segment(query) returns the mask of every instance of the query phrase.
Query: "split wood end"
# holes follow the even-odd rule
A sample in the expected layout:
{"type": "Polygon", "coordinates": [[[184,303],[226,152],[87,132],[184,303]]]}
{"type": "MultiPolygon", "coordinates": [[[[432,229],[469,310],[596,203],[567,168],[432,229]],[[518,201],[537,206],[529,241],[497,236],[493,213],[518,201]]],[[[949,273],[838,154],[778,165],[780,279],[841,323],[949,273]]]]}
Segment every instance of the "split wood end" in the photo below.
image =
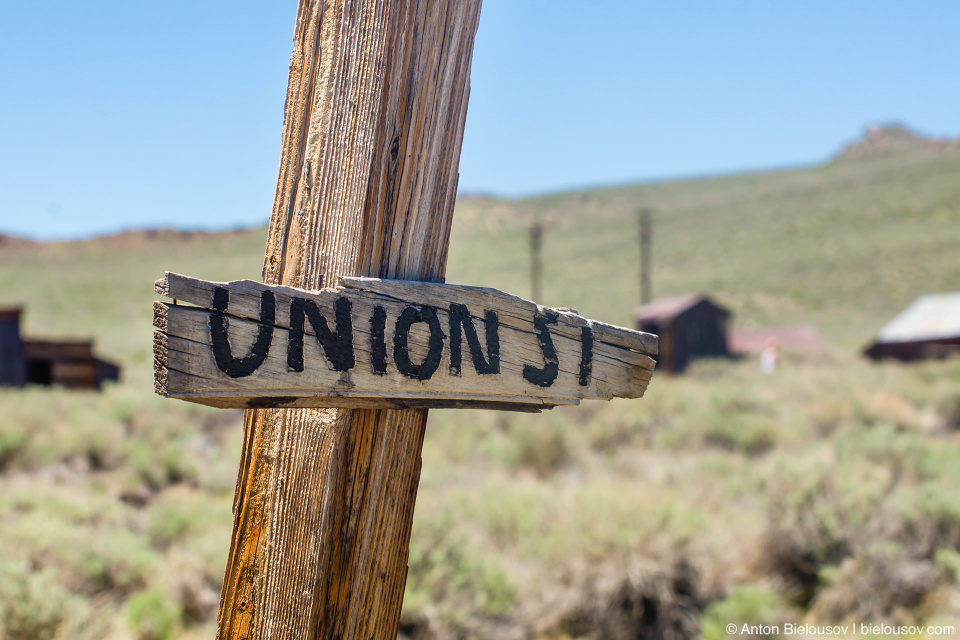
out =
{"type": "Polygon", "coordinates": [[[154,302],[154,317],[153,326],[161,331],[166,332],[168,328],[168,309],[169,305],[167,303],[159,302],[154,302]]]}
{"type": "Polygon", "coordinates": [[[163,396],[168,396],[168,370],[167,366],[168,358],[167,339],[166,335],[159,331],[154,331],[154,384],[156,393],[163,396]]]}
{"type": "Polygon", "coordinates": [[[165,297],[169,297],[169,280],[170,272],[165,272],[163,277],[155,281],[154,286],[156,292],[160,295],[165,297]]]}

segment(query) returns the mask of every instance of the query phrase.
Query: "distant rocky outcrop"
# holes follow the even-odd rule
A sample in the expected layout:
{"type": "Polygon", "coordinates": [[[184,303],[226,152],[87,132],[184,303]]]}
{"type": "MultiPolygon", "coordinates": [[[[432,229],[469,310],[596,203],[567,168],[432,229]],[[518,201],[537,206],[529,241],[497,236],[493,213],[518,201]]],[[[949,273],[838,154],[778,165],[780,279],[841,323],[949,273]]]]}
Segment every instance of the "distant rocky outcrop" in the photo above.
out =
{"type": "Polygon", "coordinates": [[[960,149],[960,138],[944,139],[929,138],[915,132],[900,124],[889,124],[885,125],[869,125],[865,127],[863,137],[859,140],[849,144],[842,149],[836,159],[852,159],[882,156],[900,152],[925,149],[932,150],[960,149]]]}
{"type": "Polygon", "coordinates": [[[31,240],[15,236],[0,233],[0,249],[7,249],[28,247],[34,245],[31,240]]]}
{"type": "Polygon", "coordinates": [[[133,248],[150,245],[183,243],[196,241],[201,242],[209,238],[229,238],[260,231],[261,229],[241,228],[220,231],[184,230],[165,228],[130,230],[74,241],[38,241],[23,237],[0,233],[0,250],[49,250],[75,243],[86,243],[92,245],[101,245],[118,248],[133,248]]]}
{"type": "Polygon", "coordinates": [[[112,246],[127,247],[134,247],[152,244],[181,243],[196,241],[202,241],[208,238],[220,237],[224,238],[242,235],[250,231],[250,229],[240,228],[218,231],[190,230],[182,230],[167,228],[155,228],[151,229],[128,230],[92,238],[88,242],[108,244],[112,246]]]}

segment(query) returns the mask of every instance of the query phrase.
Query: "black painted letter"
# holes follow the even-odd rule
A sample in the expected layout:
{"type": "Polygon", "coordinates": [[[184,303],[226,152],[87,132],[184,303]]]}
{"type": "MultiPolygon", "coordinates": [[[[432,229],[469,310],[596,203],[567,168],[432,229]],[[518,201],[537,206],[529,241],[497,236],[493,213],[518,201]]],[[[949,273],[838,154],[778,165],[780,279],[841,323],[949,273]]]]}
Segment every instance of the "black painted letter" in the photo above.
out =
{"type": "Polygon", "coordinates": [[[449,310],[450,338],[450,373],[455,376],[461,376],[462,356],[462,339],[465,332],[474,367],[478,374],[500,374],[499,334],[499,322],[497,314],[492,311],[486,311],[484,322],[488,355],[488,360],[484,356],[473,321],[466,305],[451,303],[449,310]]]}
{"type": "Polygon", "coordinates": [[[555,381],[558,374],[558,358],[548,326],[557,322],[559,315],[555,312],[547,310],[544,314],[536,313],[534,319],[534,325],[537,330],[538,341],[541,349],[544,361],[544,365],[541,369],[525,363],[523,370],[523,376],[528,382],[543,387],[550,387],[555,381]]]}
{"type": "Polygon", "coordinates": [[[579,375],[579,385],[584,387],[589,385],[592,375],[594,337],[592,329],[588,324],[581,329],[581,357],[579,375]]]}
{"type": "Polygon", "coordinates": [[[438,368],[441,360],[444,337],[436,309],[428,306],[417,307],[407,306],[402,312],[395,325],[394,338],[394,360],[398,370],[408,377],[423,381],[431,378],[438,368]],[[412,363],[409,356],[408,343],[409,332],[412,325],[421,321],[428,325],[430,333],[427,356],[421,364],[417,365],[412,363]]]}
{"type": "Polygon", "coordinates": [[[309,320],[326,357],[336,371],[347,371],[354,367],[355,361],[353,345],[352,319],[351,314],[352,304],[347,297],[339,297],[334,306],[334,310],[337,332],[330,331],[326,321],[315,302],[300,298],[293,298],[290,308],[290,317],[291,329],[288,339],[288,355],[287,364],[289,369],[295,372],[302,372],[304,368],[303,345],[305,318],[309,320]]]}
{"type": "Polygon", "coordinates": [[[261,295],[260,312],[260,323],[255,341],[248,355],[242,358],[233,358],[228,336],[228,322],[224,313],[228,307],[229,293],[227,289],[215,286],[213,298],[213,312],[210,316],[209,323],[213,355],[219,369],[231,378],[247,377],[256,371],[264,362],[271,346],[275,316],[275,298],[273,292],[263,291],[261,295]]]}
{"type": "Polygon", "coordinates": [[[370,336],[372,368],[374,373],[378,375],[382,375],[386,374],[387,368],[387,354],[385,342],[386,317],[386,311],[384,307],[377,305],[374,309],[370,319],[371,331],[370,336]]]}

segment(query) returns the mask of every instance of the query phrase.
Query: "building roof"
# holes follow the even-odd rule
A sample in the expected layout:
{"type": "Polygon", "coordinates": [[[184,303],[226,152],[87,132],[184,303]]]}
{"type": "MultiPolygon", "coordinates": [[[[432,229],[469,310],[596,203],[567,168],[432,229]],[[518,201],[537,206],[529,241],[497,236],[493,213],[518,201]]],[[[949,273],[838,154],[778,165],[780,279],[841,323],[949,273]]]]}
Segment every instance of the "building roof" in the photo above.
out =
{"type": "Polygon", "coordinates": [[[921,296],[879,331],[875,343],[884,344],[934,340],[952,338],[960,338],[960,292],[929,294],[921,296]]]}
{"type": "Polygon", "coordinates": [[[733,327],[728,335],[728,345],[731,352],[743,354],[762,351],[766,347],[771,344],[787,350],[806,351],[819,351],[824,348],[824,344],[816,328],[811,325],[797,325],[793,326],[769,327],[751,329],[733,327]]]}
{"type": "Polygon", "coordinates": [[[27,358],[46,359],[52,360],[77,358],[82,359],[93,359],[93,340],[25,340],[23,344],[27,358]]]}
{"type": "Polygon", "coordinates": [[[19,318],[22,312],[22,307],[10,307],[2,306],[0,309],[0,320],[8,321],[15,320],[19,318]]]}
{"type": "Polygon", "coordinates": [[[661,322],[675,318],[702,302],[706,302],[726,315],[730,315],[728,311],[715,303],[706,296],[699,294],[684,294],[672,296],[666,296],[658,298],[637,308],[634,315],[640,322],[661,322]]]}

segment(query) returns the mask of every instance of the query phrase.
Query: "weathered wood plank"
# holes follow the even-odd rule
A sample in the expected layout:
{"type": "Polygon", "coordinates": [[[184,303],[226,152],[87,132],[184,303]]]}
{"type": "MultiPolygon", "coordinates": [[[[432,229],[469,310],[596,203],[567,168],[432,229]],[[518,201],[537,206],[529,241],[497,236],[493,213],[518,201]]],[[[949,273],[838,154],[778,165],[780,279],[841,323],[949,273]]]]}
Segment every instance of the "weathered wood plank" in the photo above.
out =
{"type": "Polygon", "coordinates": [[[157,323],[165,348],[157,353],[157,389],[162,395],[222,407],[254,407],[273,406],[370,406],[375,398],[396,400],[386,406],[406,406],[414,400],[421,406],[450,406],[450,402],[487,403],[551,406],[577,403],[582,399],[641,398],[655,364],[648,354],[629,349],[635,345],[656,353],[656,336],[596,323],[568,311],[551,309],[489,288],[343,277],[339,287],[312,292],[250,281],[215,283],[170,273],[156,284],[159,293],[202,308],[157,304],[157,323]],[[266,348],[257,355],[244,355],[266,335],[266,348]],[[230,371],[230,366],[246,359],[248,371],[230,371]],[[220,325],[220,359],[213,326],[220,325]],[[315,322],[319,323],[324,343],[316,337],[315,322]]]}
{"type": "MultiPolygon", "coordinates": [[[[482,309],[500,310],[500,325],[523,327],[529,324],[529,318],[542,307],[531,301],[487,287],[355,277],[340,277],[337,287],[326,291],[358,291],[367,292],[408,304],[436,306],[438,300],[457,300],[471,309],[473,317],[479,320],[483,319],[482,309]]],[[[260,297],[263,291],[268,290],[274,293],[277,301],[278,326],[290,327],[284,320],[291,298],[303,296],[305,291],[291,287],[272,286],[248,280],[228,283],[214,283],[183,275],[169,272],[155,283],[156,292],[166,297],[203,307],[209,307],[216,287],[227,286],[232,294],[228,315],[255,320],[259,319],[260,297]]],[[[551,331],[578,338],[580,328],[590,325],[597,340],[650,356],[658,354],[658,340],[656,335],[623,328],[593,320],[588,320],[567,309],[547,309],[558,314],[560,320],[551,331]]]]}

